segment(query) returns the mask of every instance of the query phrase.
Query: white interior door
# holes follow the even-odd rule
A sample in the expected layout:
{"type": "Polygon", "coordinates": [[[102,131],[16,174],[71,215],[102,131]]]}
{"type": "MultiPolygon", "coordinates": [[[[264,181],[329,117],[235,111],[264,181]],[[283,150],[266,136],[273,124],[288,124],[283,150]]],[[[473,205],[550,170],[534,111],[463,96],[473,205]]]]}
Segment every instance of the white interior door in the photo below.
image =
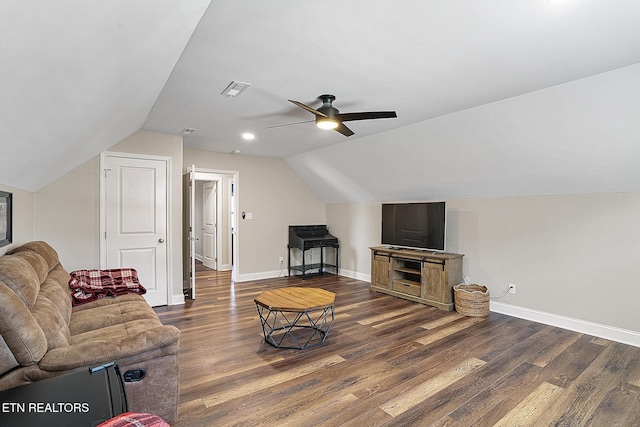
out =
{"type": "Polygon", "coordinates": [[[166,240],[168,233],[167,161],[144,158],[122,157],[107,155],[104,160],[104,201],[105,205],[103,211],[105,236],[103,268],[133,268],[137,271],[140,282],[148,290],[144,297],[151,306],[168,305],[168,253],[166,240]]]}
{"type": "Polygon", "coordinates": [[[196,257],[195,259],[196,250],[195,246],[196,240],[194,227],[195,225],[195,166],[193,165],[190,170],[189,175],[189,245],[190,267],[191,274],[190,276],[191,296],[192,300],[196,298],[196,276],[195,265],[196,257]]]}
{"type": "Polygon", "coordinates": [[[183,264],[183,292],[184,296],[193,299],[195,298],[195,250],[194,219],[194,191],[193,187],[194,183],[194,173],[192,167],[189,173],[183,175],[183,242],[182,246],[183,264]]]}
{"type": "Polygon", "coordinates": [[[217,269],[217,181],[205,182],[203,188],[203,225],[202,229],[203,233],[203,265],[212,269],[217,269]]]}

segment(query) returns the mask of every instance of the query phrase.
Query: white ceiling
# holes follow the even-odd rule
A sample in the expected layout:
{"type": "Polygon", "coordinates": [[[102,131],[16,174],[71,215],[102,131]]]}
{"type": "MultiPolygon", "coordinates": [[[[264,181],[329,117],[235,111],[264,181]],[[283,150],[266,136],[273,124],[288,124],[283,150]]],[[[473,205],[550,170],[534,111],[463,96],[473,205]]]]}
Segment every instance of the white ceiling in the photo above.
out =
{"type": "Polygon", "coordinates": [[[6,37],[0,38],[2,103],[0,183],[34,191],[139,129],[176,134],[186,126],[199,130],[184,138],[185,147],[284,158],[325,201],[418,199],[640,190],[635,168],[640,165],[638,113],[640,94],[640,2],[633,0],[447,0],[406,0],[402,2],[364,0],[311,2],[240,0],[211,2],[205,13],[206,1],[117,1],[87,5],[85,1],[43,2],[11,2],[0,18],[6,37]],[[319,130],[311,123],[269,128],[278,125],[313,119],[312,115],[286,101],[291,98],[318,108],[317,96],[326,92],[337,96],[334,106],[343,111],[396,110],[399,118],[348,123],[355,135],[347,138],[336,132],[319,130]],[[219,94],[233,80],[252,84],[245,92],[233,99],[219,94]],[[257,135],[254,141],[243,141],[240,134],[249,131],[257,135]]]}
{"type": "Polygon", "coordinates": [[[152,0],[138,1],[120,0],[98,1],[74,0],[53,1],[43,0],[1,0],[0,12],[0,183],[34,192],[140,129],[210,0],[152,0]]]}

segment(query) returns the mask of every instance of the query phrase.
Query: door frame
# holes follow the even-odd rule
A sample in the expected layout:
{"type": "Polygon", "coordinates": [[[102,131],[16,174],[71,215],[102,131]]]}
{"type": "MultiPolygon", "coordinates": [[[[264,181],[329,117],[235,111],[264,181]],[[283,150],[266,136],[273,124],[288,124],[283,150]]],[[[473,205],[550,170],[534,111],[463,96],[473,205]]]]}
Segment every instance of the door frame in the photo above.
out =
{"type": "Polygon", "coordinates": [[[107,264],[106,237],[106,223],[107,219],[106,194],[106,162],[108,157],[128,158],[132,159],[162,161],[166,163],[166,227],[167,235],[165,248],[167,260],[165,273],[167,278],[167,305],[173,305],[172,292],[173,250],[172,227],[173,221],[171,211],[171,195],[172,182],[171,177],[172,165],[172,161],[171,157],[132,153],[104,151],[100,154],[99,171],[100,178],[99,183],[100,204],[99,211],[99,249],[100,269],[105,269],[107,264]]]}
{"type": "MultiPolygon", "coordinates": [[[[230,207],[235,214],[230,216],[231,226],[233,231],[231,236],[232,242],[232,263],[231,278],[232,282],[236,282],[239,269],[240,260],[238,255],[239,251],[239,225],[237,217],[239,202],[239,171],[234,170],[212,169],[199,168],[194,165],[186,168],[186,173],[193,177],[194,181],[220,181],[219,177],[211,175],[228,175],[233,177],[234,187],[234,196],[232,205],[230,207]]],[[[220,209],[221,204],[218,198],[218,209],[220,209]]],[[[220,246],[218,244],[218,257],[219,259],[220,246]]],[[[183,236],[184,240],[190,236],[183,236]]],[[[217,191],[220,193],[220,186],[217,191]]],[[[218,229],[218,236],[220,234],[218,229]]]]}

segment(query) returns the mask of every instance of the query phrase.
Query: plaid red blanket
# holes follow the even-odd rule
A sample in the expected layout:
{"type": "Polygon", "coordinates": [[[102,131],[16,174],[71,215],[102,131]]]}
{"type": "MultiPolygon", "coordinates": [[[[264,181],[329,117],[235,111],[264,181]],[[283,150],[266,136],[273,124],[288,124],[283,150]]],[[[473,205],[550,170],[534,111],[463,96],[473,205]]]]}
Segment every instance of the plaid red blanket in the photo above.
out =
{"type": "Polygon", "coordinates": [[[98,427],[169,427],[169,424],[167,423],[160,417],[145,413],[140,413],[126,412],[98,425],[98,427]]]}
{"type": "Polygon", "coordinates": [[[138,279],[136,270],[129,268],[123,268],[121,269],[97,270],[78,270],[70,273],[71,277],[69,282],[69,286],[72,291],[72,302],[74,306],[93,301],[108,296],[115,296],[130,293],[142,294],[146,293],[146,289],[141,285],[138,279]]]}

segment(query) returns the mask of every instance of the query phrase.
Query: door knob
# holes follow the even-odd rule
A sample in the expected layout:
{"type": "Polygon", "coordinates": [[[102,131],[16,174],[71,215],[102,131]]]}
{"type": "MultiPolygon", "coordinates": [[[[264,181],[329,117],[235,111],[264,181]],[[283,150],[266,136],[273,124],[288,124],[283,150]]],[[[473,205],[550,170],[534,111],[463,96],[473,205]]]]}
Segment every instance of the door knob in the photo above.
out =
{"type": "Polygon", "coordinates": [[[164,243],[165,240],[161,238],[157,241],[160,243],[164,243]]]}

